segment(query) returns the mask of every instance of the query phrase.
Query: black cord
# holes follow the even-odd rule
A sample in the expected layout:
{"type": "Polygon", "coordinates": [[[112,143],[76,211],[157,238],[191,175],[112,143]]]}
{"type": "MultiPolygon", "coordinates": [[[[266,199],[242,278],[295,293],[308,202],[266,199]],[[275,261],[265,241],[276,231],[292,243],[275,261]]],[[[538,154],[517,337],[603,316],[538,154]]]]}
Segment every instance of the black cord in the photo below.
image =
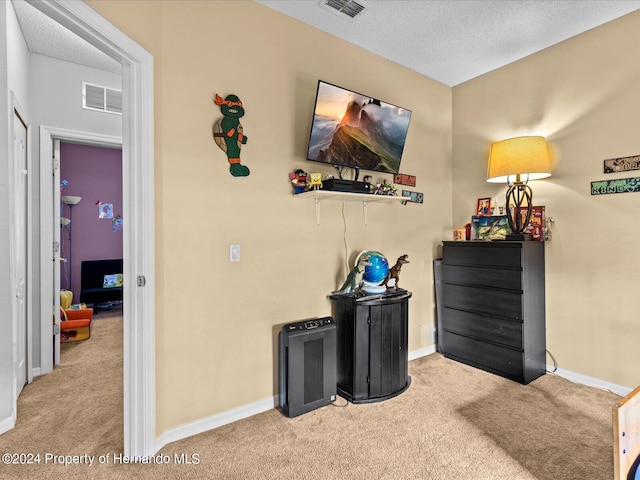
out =
{"type": "Polygon", "coordinates": [[[332,406],[337,407],[343,408],[347,407],[349,402],[345,399],[344,400],[345,403],[342,405],[336,403],[340,397],[338,396],[337,396],[335,401],[331,403],[332,406]]]}
{"type": "Polygon", "coordinates": [[[555,358],[548,349],[547,351],[546,349],[546,353],[550,356],[552,360],[554,365],[554,369],[550,372],[552,373],[556,372],[558,368],[558,364],[555,358]]]}

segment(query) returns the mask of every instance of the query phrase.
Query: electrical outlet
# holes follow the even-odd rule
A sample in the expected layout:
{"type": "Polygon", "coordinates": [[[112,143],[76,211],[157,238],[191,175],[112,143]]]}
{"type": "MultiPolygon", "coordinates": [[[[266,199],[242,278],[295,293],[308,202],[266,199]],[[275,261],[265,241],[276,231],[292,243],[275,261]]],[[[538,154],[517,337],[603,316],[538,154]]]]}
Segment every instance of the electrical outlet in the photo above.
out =
{"type": "Polygon", "coordinates": [[[233,263],[234,262],[240,262],[240,245],[238,244],[231,244],[229,247],[229,261],[233,263]]]}

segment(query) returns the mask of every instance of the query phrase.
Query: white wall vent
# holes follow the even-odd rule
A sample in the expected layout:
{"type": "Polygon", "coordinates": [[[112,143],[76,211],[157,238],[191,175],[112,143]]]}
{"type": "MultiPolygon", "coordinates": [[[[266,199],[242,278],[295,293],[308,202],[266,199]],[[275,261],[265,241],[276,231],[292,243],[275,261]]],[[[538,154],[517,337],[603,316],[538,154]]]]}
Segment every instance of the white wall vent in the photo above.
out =
{"type": "Polygon", "coordinates": [[[365,9],[365,6],[353,0],[325,0],[324,4],[352,18],[356,17],[359,14],[365,9]]]}
{"type": "Polygon", "coordinates": [[[122,91],[83,82],[82,85],[82,105],[84,109],[122,115],[122,91]]]}

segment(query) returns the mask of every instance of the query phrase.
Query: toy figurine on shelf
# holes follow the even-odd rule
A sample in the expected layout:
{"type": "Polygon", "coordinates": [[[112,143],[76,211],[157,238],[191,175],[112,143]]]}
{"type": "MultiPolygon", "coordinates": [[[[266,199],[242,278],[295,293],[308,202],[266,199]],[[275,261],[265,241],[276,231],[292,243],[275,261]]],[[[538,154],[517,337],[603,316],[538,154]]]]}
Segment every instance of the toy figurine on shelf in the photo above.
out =
{"type": "Polygon", "coordinates": [[[310,182],[309,187],[313,189],[313,190],[317,190],[322,188],[322,174],[320,173],[311,173],[310,176],[310,182]]]}
{"type": "Polygon", "coordinates": [[[395,196],[397,193],[397,189],[391,184],[386,181],[381,182],[383,183],[378,183],[375,188],[374,190],[374,194],[378,195],[395,196]]]}
{"type": "Polygon", "coordinates": [[[305,192],[307,189],[307,178],[308,174],[301,169],[298,169],[288,175],[293,185],[294,191],[297,194],[305,192]]]}

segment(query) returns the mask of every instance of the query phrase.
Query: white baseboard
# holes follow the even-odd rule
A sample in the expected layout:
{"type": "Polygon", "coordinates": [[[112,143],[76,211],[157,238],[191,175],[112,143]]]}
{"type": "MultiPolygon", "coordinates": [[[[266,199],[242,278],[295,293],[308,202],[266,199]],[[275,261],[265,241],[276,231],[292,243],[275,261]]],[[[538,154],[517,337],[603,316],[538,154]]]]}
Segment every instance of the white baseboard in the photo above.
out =
{"type": "Polygon", "coordinates": [[[32,378],[33,378],[37,377],[41,375],[41,368],[39,367],[37,368],[32,368],[32,378]]]}
{"type": "MultiPolygon", "coordinates": [[[[168,444],[176,441],[202,433],[275,408],[278,404],[278,397],[274,396],[234,409],[181,426],[164,432],[155,441],[155,453],[168,444]]],[[[606,389],[620,396],[627,396],[633,389],[595,378],[558,368],[554,373],[573,382],[589,386],[606,389]]],[[[429,355],[436,352],[436,346],[433,345],[409,352],[409,361],[429,355]]],[[[14,420],[10,418],[0,422],[0,434],[14,427],[14,420]]],[[[553,366],[547,366],[549,372],[553,371],[553,366]]]]}
{"type": "Polygon", "coordinates": [[[14,428],[15,426],[15,420],[12,415],[10,417],[3,419],[5,420],[0,421],[0,435],[14,428]]]}
{"type": "Polygon", "coordinates": [[[629,394],[634,389],[623,386],[592,377],[578,373],[558,368],[556,371],[552,371],[555,367],[552,365],[547,365],[547,371],[553,373],[570,381],[584,385],[608,390],[623,397],[629,394]]]}
{"type": "MultiPolygon", "coordinates": [[[[257,402],[234,409],[181,426],[164,432],[155,440],[155,449],[154,453],[158,451],[167,444],[192,436],[217,428],[222,426],[266,411],[276,407],[278,404],[278,397],[274,396],[261,400],[257,402]]],[[[409,361],[435,353],[436,349],[434,345],[409,352],[409,361]]]]}
{"type": "Polygon", "coordinates": [[[410,361],[429,355],[430,355],[436,352],[436,348],[435,344],[430,346],[426,347],[416,350],[409,352],[408,359],[410,361]]]}
{"type": "Polygon", "coordinates": [[[278,397],[274,396],[234,409],[209,417],[166,431],[155,440],[156,448],[154,453],[158,451],[167,444],[189,437],[217,428],[222,426],[272,409],[278,404],[278,397]]]}

